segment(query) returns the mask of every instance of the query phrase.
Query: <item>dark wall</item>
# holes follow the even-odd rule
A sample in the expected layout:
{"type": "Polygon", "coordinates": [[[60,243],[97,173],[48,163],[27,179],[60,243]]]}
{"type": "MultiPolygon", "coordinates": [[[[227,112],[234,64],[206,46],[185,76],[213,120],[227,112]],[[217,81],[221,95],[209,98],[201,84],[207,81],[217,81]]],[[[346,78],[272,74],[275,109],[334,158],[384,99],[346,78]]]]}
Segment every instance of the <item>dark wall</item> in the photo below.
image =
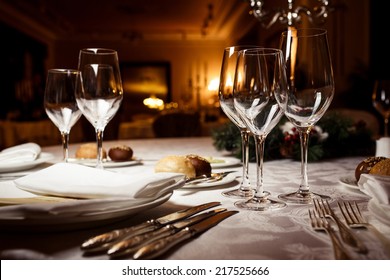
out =
{"type": "Polygon", "coordinates": [[[7,117],[18,120],[29,119],[39,119],[46,115],[42,111],[44,85],[46,76],[44,63],[47,56],[47,47],[39,42],[12,28],[0,21],[0,32],[2,40],[2,47],[3,53],[0,57],[0,80],[2,100],[0,104],[0,119],[4,119],[7,117]]]}
{"type": "Polygon", "coordinates": [[[389,29],[390,25],[388,21],[389,13],[387,1],[371,0],[370,3],[371,7],[370,20],[371,21],[370,32],[371,41],[370,60],[371,63],[370,67],[373,77],[383,79],[385,78],[390,79],[390,46],[387,42],[389,39],[390,33],[389,29]]]}

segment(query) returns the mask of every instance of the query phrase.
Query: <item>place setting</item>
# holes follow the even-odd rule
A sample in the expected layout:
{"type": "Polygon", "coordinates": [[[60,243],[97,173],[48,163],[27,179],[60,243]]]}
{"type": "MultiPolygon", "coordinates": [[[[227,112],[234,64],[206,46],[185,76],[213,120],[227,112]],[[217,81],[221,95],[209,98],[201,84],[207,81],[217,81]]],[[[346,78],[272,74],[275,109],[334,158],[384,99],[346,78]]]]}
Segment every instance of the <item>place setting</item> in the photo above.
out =
{"type": "Polygon", "coordinates": [[[87,227],[97,223],[103,224],[105,222],[126,217],[137,212],[154,207],[167,201],[171,196],[174,190],[185,184],[185,176],[177,173],[155,173],[145,172],[137,174],[128,174],[99,169],[78,164],[60,162],[41,170],[2,185],[2,196],[0,200],[1,205],[10,205],[0,207],[0,227],[4,229],[53,230],[87,227]]]}

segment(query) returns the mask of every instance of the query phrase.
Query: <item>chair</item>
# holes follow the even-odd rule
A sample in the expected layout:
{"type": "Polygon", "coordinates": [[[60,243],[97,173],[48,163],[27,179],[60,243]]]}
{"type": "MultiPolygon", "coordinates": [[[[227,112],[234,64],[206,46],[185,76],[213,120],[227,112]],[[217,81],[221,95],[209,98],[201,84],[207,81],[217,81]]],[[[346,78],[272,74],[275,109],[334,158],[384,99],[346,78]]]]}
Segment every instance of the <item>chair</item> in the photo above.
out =
{"type": "Polygon", "coordinates": [[[193,137],[201,135],[201,126],[200,117],[198,113],[174,112],[170,113],[162,114],[156,117],[152,125],[155,137],[193,137]]]}

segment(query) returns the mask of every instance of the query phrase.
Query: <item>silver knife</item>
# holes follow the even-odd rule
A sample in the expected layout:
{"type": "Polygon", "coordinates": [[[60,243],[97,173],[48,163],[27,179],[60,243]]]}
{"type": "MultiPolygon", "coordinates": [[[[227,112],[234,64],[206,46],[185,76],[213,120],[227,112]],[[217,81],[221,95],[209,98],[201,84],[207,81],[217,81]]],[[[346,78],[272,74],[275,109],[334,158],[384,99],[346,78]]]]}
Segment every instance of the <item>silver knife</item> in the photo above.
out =
{"type": "Polygon", "coordinates": [[[161,255],[177,244],[182,242],[194,236],[203,232],[216,225],[223,220],[232,215],[238,213],[238,211],[226,211],[214,215],[194,225],[185,228],[170,236],[157,240],[142,247],[133,254],[133,259],[152,259],[157,257],[161,255]]]}
{"type": "Polygon", "coordinates": [[[161,217],[156,219],[152,219],[137,225],[121,229],[115,230],[92,237],[82,243],[80,248],[88,253],[95,253],[108,250],[107,249],[114,243],[120,240],[125,237],[134,236],[143,233],[151,231],[158,228],[162,227],[167,224],[174,222],[193,215],[207,209],[217,206],[221,204],[220,202],[210,202],[207,203],[181,210],[161,217]]]}
{"type": "Polygon", "coordinates": [[[124,256],[133,253],[141,247],[152,242],[156,240],[173,234],[184,228],[197,223],[218,213],[226,211],[226,208],[218,208],[204,213],[199,214],[191,217],[165,226],[156,230],[123,239],[117,243],[114,244],[107,252],[108,255],[113,258],[123,257],[124,256]]]}

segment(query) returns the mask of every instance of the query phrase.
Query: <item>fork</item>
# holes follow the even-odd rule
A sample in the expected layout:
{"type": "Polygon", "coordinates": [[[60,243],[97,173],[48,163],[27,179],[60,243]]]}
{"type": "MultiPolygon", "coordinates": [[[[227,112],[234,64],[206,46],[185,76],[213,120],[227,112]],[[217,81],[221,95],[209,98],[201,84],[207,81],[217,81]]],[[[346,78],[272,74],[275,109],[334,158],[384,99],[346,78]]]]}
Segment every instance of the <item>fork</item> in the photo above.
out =
{"type": "Polygon", "coordinates": [[[209,175],[202,175],[192,178],[190,178],[186,179],[186,184],[194,184],[206,182],[208,183],[210,182],[214,182],[219,181],[226,177],[229,174],[234,172],[236,171],[227,171],[225,172],[216,173],[212,173],[209,175]]]}
{"type": "Polygon", "coordinates": [[[319,200],[320,199],[313,199],[314,203],[315,209],[319,215],[321,217],[330,219],[336,223],[339,229],[340,234],[344,242],[353,247],[358,252],[363,254],[367,254],[368,250],[364,243],[358,239],[358,237],[354,234],[350,228],[339,219],[330,206],[328,201],[323,199],[319,200]]]}
{"type": "Polygon", "coordinates": [[[390,252],[390,243],[388,239],[372,225],[366,221],[366,220],[361,213],[357,203],[356,202],[356,201],[351,202],[349,201],[338,201],[338,205],[348,225],[352,228],[364,228],[368,230],[369,230],[376,235],[376,236],[382,243],[385,247],[388,252],[390,252]]]}
{"type": "Polygon", "coordinates": [[[339,260],[348,260],[352,259],[351,257],[342,244],[336,233],[326,219],[322,217],[319,217],[314,210],[309,209],[309,216],[311,221],[311,225],[314,230],[319,231],[326,231],[329,236],[333,245],[335,258],[339,260]]]}

